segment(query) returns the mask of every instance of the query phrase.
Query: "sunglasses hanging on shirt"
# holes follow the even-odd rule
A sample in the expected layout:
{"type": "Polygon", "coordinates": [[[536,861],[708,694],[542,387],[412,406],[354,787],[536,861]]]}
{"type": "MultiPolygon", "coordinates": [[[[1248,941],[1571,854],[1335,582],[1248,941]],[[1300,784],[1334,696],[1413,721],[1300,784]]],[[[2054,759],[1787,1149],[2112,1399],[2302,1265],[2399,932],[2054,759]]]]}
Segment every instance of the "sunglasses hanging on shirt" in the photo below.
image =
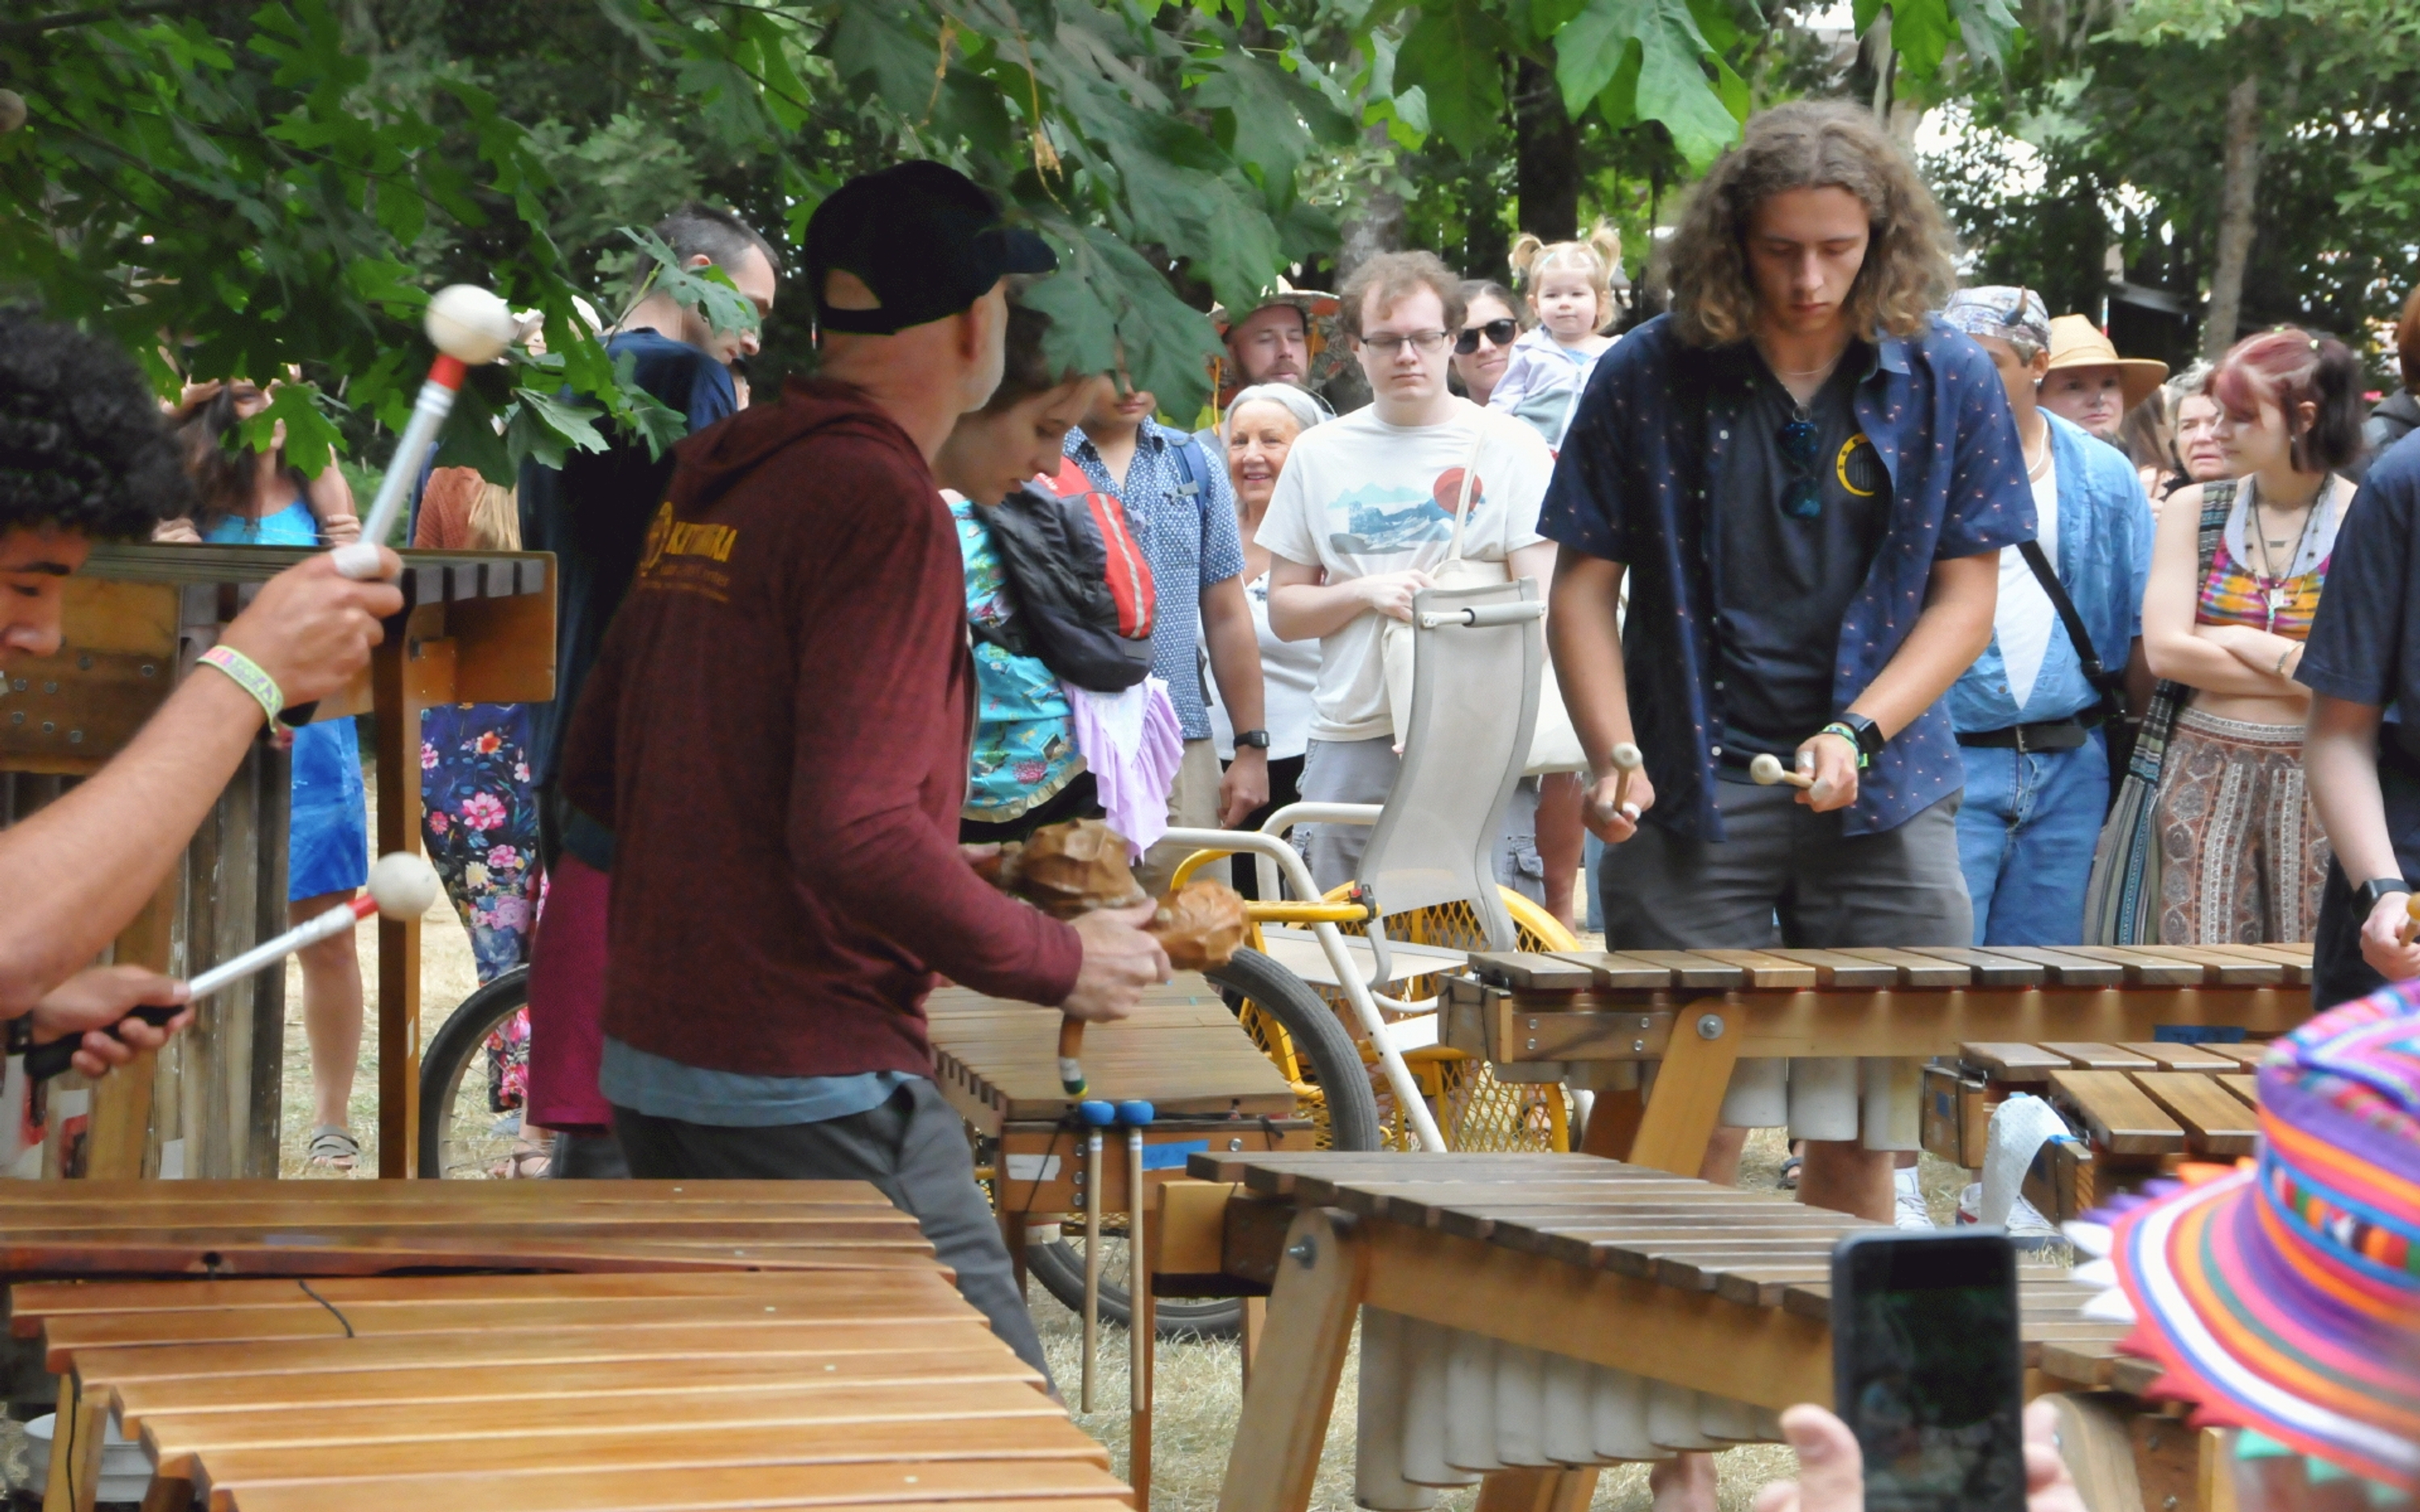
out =
{"type": "Polygon", "coordinates": [[[1505,317],[1463,329],[1456,339],[1454,350],[1461,355],[1469,355],[1476,352],[1482,333],[1491,345],[1501,347],[1512,345],[1517,334],[1517,322],[1512,318],[1505,317]]]}
{"type": "Polygon", "coordinates": [[[1821,471],[1817,465],[1820,455],[1820,429],[1810,418],[1796,418],[1784,424],[1776,435],[1780,451],[1792,472],[1781,497],[1781,510],[1792,518],[1812,519],[1821,517],[1823,505],[1821,471]]]}

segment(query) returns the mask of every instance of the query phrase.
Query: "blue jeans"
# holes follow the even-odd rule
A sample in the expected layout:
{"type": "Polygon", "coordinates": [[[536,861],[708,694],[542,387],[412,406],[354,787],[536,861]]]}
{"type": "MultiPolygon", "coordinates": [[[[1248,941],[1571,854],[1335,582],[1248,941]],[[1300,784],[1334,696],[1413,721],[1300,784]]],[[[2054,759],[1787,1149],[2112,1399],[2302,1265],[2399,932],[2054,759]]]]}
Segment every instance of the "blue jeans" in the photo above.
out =
{"type": "Polygon", "coordinates": [[[2110,778],[2103,734],[2096,729],[2079,749],[2021,753],[2011,748],[1960,747],[1966,772],[1965,798],[1957,819],[1961,862],[1974,907],[1976,945],[2055,946],[2082,944],[2084,902],[2096,842],[2108,803],[2110,778]]]}

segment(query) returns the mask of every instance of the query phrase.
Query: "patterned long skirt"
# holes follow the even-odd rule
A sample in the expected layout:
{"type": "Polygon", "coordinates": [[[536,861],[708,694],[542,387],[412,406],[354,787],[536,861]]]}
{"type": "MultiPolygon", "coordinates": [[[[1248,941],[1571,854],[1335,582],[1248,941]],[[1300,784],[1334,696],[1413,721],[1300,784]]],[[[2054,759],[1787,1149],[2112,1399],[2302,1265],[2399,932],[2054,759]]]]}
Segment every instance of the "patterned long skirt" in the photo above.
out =
{"type": "MultiPolygon", "coordinates": [[[[427,852],[470,937],[479,980],[483,985],[529,958],[532,926],[543,884],[537,864],[538,819],[527,762],[528,718],[524,705],[458,704],[425,710],[422,726],[423,827],[427,852]]],[[[490,1065],[490,1104],[499,1113],[521,1106],[526,1095],[528,1024],[525,1009],[491,1033],[485,1049],[490,1065]]]]}
{"type": "Polygon", "coordinates": [[[2303,726],[2253,723],[2217,717],[2187,708],[2180,714],[2166,749],[2153,823],[2162,846],[2162,945],[2298,943],[2309,940],[2315,928],[2331,851],[2309,795],[2300,758],[2303,726]]]}

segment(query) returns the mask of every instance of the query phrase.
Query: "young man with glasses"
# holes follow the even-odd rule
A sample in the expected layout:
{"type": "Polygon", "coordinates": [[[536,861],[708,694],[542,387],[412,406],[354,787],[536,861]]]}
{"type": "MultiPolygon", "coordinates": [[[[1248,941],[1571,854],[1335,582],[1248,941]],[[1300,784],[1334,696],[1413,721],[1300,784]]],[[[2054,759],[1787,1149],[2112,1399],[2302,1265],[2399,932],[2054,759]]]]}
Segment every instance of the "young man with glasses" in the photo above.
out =
{"type": "MultiPolygon", "coordinates": [[[[1758,116],[1699,187],[1668,247],[1671,312],[1635,331],[1604,358],[1568,433],[1540,528],[1563,546],[1546,628],[1561,689],[1594,770],[1587,821],[1608,844],[1600,871],[1609,948],[1965,947],[1973,918],[1959,863],[1955,813],[1965,775],[1943,695],[1991,641],[2000,550],[2034,536],[2033,501],[2006,394],[1987,357],[1929,313],[1954,286],[1950,236],[1903,151],[1862,110],[1796,102],[1758,116]],[[1611,748],[1631,740],[1646,763],[1618,810],[1611,748]],[[1812,785],[1753,785],[1747,767],[1757,754],[1773,754],[1812,785]],[[1614,606],[1628,578],[1627,630],[1618,634],[1614,606]]],[[[1704,1175],[1733,1180],[1745,1128],[1786,1121],[1806,1141],[1801,1200],[1886,1221],[1895,1214],[1894,1154],[1916,1148],[1912,1063],[1846,1061],[1742,1061],[1704,1175]]]]}
{"type": "MultiPolygon", "coordinates": [[[[1268,619],[1281,640],[1321,640],[1322,658],[1300,792],[1311,802],[1384,802],[1400,764],[1395,712],[1388,707],[1382,652],[1382,619],[1410,620],[1412,600],[1450,551],[1466,468],[1478,464],[1462,541],[1466,558],[1506,563],[1510,574],[1544,582],[1554,563],[1555,547],[1537,532],[1538,509],[1554,465],[1544,442],[1524,424],[1451,394],[1446,386],[1447,359],[1465,315],[1459,279],[1437,258],[1426,253],[1391,253],[1365,260],[1342,289],[1341,318],[1373,393],[1372,405],[1302,434],[1289,455],[1256,539],[1272,552],[1268,619]]],[[[1370,832],[1366,825],[1313,825],[1308,862],[1324,889],[1354,878],[1370,832]]]]}

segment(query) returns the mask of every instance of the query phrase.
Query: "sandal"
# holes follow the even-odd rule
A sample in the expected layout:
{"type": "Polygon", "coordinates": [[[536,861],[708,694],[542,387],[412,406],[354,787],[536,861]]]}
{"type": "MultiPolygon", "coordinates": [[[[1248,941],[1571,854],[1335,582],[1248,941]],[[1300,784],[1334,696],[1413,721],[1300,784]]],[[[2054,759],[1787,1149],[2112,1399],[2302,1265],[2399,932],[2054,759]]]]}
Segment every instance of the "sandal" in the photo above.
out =
{"type": "Polygon", "coordinates": [[[551,1147],[518,1137],[508,1157],[489,1165],[487,1173],[490,1180],[547,1179],[551,1172],[551,1147]]]}
{"type": "Polygon", "coordinates": [[[349,1174],[355,1168],[361,1155],[360,1144],[347,1130],[334,1126],[319,1126],[315,1128],[309,1149],[309,1164],[313,1166],[349,1174]]]}
{"type": "Polygon", "coordinates": [[[1803,1158],[1796,1154],[1792,1154],[1785,1159],[1780,1167],[1777,1182],[1778,1190],[1793,1191],[1798,1188],[1803,1158]]]}

